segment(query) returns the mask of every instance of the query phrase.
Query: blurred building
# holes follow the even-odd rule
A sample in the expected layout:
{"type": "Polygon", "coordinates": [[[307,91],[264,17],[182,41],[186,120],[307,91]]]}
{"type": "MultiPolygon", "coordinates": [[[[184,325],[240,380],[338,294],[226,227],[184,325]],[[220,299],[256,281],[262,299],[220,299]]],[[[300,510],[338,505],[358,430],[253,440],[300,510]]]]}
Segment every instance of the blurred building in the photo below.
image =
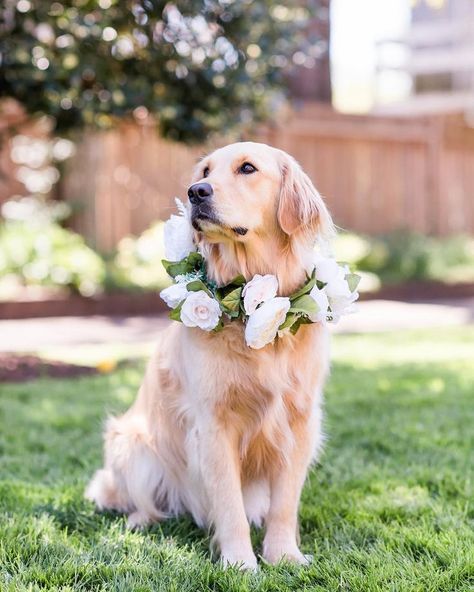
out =
{"type": "Polygon", "coordinates": [[[413,5],[411,26],[404,37],[384,40],[378,44],[378,72],[380,76],[389,71],[405,72],[411,79],[412,92],[406,100],[383,108],[384,111],[415,114],[433,112],[474,112],[474,2],[470,0],[419,0],[413,5]],[[393,47],[399,45],[398,53],[393,51],[393,47]]]}

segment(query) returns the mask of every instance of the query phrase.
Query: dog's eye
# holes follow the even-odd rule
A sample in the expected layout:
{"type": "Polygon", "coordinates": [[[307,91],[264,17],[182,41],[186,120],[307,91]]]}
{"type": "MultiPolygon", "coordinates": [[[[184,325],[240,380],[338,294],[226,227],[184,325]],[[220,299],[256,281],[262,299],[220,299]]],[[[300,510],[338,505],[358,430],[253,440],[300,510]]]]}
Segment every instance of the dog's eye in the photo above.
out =
{"type": "Polygon", "coordinates": [[[248,162],[244,162],[240,167],[239,172],[246,175],[251,174],[257,171],[256,167],[250,163],[248,162]]]}
{"type": "Polygon", "coordinates": [[[205,167],[203,171],[203,176],[204,178],[208,177],[210,170],[209,172],[209,167],[205,167]]]}

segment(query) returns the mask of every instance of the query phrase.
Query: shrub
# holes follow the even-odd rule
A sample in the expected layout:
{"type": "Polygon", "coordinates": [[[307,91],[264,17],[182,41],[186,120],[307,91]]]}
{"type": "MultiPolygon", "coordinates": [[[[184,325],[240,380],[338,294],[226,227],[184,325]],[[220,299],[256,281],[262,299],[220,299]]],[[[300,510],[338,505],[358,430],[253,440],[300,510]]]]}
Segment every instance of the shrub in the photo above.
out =
{"type": "Polygon", "coordinates": [[[0,298],[5,298],[6,287],[14,285],[31,286],[63,287],[86,296],[91,296],[102,291],[105,277],[105,264],[102,258],[89,247],[81,236],[60,226],[57,222],[50,222],[34,225],[25,221],[7,220],[0,224],[0,298]]]}
{"type": "MultiPolygon", "coordinates": [[[[168,285],[170,281],[161,263],[164,256],[163,232],[164,222],[158,221],[137,237],[126,237],[119,242],[115,255],[107,262],[84,242],[81,236],[61,226],[59,222],[69,214],[64,204],[32,198],[25,198],[18,201],[7,202],[1,210],[5,220],[0,223],[0,300],[14,296],[19,286],[42,286],[52,288],[64,288],[90,297],[105,290],[159,290],[168,285]]],[[[474,281],[474,239],[464,236],[437,238],[406,232],[399,232],[377,237],[370,237],[343,232],[335,240],[335,253],[337,260],[349,263],[362,275],[360,290],[365,291],[376,291],[381,284],[398,283],[409,280],[436,280],[446,282],[474,281]]]]}
{"type": "Polygon", "coordinates": [[[336,250],[337,258],[348,262],[356,266],[358,270],[375,274],[385,283],[397,283],[409,280],[435,280],[449,283],[467,281],[474,281],[474,240],[467,236],[456,236],[443,238],[426,236],[408,231],[400,231],[377,237],[366,237],[343,232],[336,240],[336,250]]]}
{"type": "Polygon", "coordinates": [[[116,255],[110,263],[108,271],[108,286],[123,289],[140,289],[157,290],[169,285],[170,281],[161,263],[164,258],[163,222],[159,221],[146,230],[139,237],[126,237],[119,242],[116,255]]]}
{"type": "Polygon", "coordinates": [[[327,46],[316,33],[300,35],[309,20],[311,6],[316,17],[327,19],[327,10],[322,2],[306,4],[293,0],[282,3],[272,0],[261,0],[257,2],[237,2],[216,0],[176,2],[98,0],[70,0],[66,2],[47,2],[43,0],[28,0],[17,2],[11,0],[0,5],[0,97],[10,97],[19,100],[31,115],[46,114],[53,117],[58,130],[66,131],[91,124],[104,128],[113,125],[117,118],[133,115],[141,121],[149,113],[155,116],[162,136],[183,141],[203,141],[211,133],[220,133],[234,125],[248,124],[271,114],[285,87],[283,73],[292,62],[314,61],[327,53],[327,46]]]}

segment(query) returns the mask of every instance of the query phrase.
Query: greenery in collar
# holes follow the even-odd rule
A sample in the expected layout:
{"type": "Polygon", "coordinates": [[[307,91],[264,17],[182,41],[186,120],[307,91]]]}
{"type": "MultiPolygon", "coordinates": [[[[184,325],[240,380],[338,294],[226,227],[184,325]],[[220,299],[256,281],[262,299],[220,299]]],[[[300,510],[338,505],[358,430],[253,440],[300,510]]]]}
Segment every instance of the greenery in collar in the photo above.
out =
{"type": "Polygon", "coordinates": [[[244,276],[237,276],[225,286],[218,286],[207,278],[206,262],[200,253],[193,251],[178,262],[163,260],[164,267],[175,283],[161,292],[161,297],[172,309],[169,317],[190,327],[198,327],[207,331],[219,331],[223,329],[225,320],[231,321],[240,320],[245,324],[245,336],[248,347],[259,349],[286,333],[295,334],[302,324],[337,321],[341,315],[351,311],[352,305],[358,296],[356,289],[360,278],[348,270],[347,266],[337,264],[333,259],[319,257],[311,274],[300,288],[288,297],[277,297],[278,280],[274,275],[256,276],[246,283],[244,276]]]}

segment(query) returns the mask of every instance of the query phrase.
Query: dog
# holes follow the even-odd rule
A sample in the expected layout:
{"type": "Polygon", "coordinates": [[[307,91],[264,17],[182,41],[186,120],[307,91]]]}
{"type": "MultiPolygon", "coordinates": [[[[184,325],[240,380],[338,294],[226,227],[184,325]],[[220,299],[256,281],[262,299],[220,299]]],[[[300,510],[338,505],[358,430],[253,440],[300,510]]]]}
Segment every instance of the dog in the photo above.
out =
{"type": "MultiPolygon", "coordinates": [[[[87,487],[86,496],[100,509],[111,509],[128,514],[128,526],[136,527],[188,512],[200,527],[212,527],[223,564],[255,569],[258,563],[250,540],[250,524],[265,526],[262,556],[271,565],[283,560],[305,565],[309,559],[299,550],[298,509],[301,492],[309,467],[322,449],[322,389],[329,370],[328,330],[323,323],[306,324],[294,335],[286,335],[257,351],[245,345],[243,323],[234,321],[215,334],[173,322],[160,337],[133,406],[121,416],[108,419],[105,431],[105,462],[87,487]]],[[[243,141],[216,150],[197,164],[188,193],[190,213],[199,250],[206,260],[209,279],[223,286],[241,273],[248,281],[256,274],[274,274],[279,280],[279,295],[286,296],[300,288],[313,268],[315,241],[329,241],[335,229],[323,199],[295,159],[284,152],[264,144],[243,141]]]]}

